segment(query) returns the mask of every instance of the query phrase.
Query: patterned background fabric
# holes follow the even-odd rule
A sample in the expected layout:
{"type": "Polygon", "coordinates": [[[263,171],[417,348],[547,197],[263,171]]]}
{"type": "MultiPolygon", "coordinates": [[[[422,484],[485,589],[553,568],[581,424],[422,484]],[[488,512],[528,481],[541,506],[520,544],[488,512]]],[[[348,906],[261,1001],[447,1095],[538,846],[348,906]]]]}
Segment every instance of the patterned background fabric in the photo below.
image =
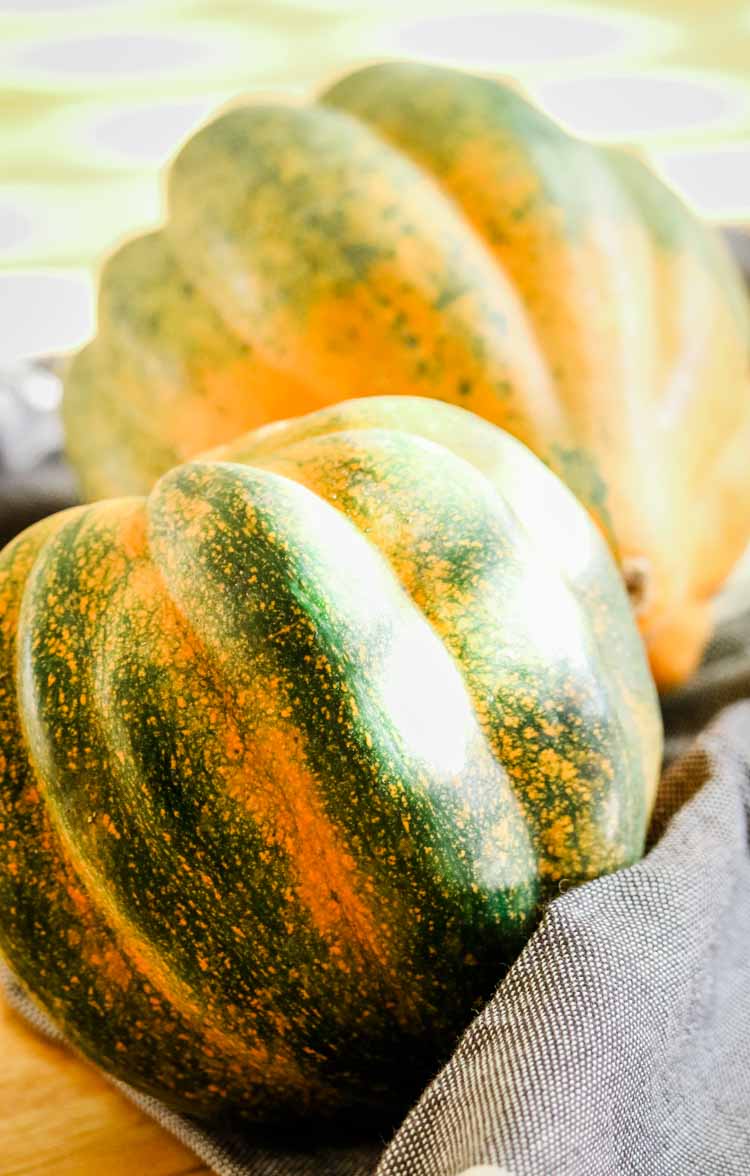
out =
{"type": "Polygon", "coordinates": [[[160,214],[160,168],[183,138],[224,101],[241,93],[304,98],[338,72],[376,58],[405,55],[516,77],[544,107],[580,134],[641,145],[661,172],[709,216],[726,221],[750,222],[750,2],[739,0],[380,0],[375,5],[349,0],[0,0],[0,361],[67,350],[90,333],[94,316],[92,266],[123,235],[156,223],[160,214]]]}

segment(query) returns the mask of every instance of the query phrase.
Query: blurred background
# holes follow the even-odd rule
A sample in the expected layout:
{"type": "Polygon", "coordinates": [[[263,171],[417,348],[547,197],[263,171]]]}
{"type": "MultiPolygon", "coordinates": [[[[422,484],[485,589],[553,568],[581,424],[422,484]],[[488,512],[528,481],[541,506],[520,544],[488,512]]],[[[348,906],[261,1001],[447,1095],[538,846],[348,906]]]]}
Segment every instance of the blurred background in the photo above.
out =
{"type": "Polygon", "coordinates": [[[628,142],[644,149],[659,172],[708,218],[737,226],[750,225],[750,0],[586,0],[586,4],[551,0],[380,0],[376,5],[343,0],[0,0],[0,362],[7,366],[37,356],[64,352],[80,344],[94,327],[93,273],[97,258],[125,234],[154,224],[160,217],[160,170],[182,139],[219,104],[240,93],[305,97],[338,72],[376,58],[411,56],[516,77],[535,100],[574,131],[593,138],[628,142]]]}

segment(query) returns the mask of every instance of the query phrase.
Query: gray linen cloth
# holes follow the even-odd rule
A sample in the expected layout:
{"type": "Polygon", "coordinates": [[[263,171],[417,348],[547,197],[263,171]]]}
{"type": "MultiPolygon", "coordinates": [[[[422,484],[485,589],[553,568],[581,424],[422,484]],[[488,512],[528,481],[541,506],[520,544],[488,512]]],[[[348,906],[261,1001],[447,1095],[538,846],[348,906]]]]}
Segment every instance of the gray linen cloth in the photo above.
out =
{"type": "MultiPolygon", "coordinates": [[[[645,858],[635,866],[562,894],[549,907],[543,921],[482,1012],[467,1029],[449,1060],[390,1139],[274,1138],[250,1131],[238,1136],[191,1121],[116,1082],[123,1093],[187,1145],[219,1176],[469,1176],[748,1176],[750,1166],[750,720],[750,680],[750,610],[722,625],[696,678],[664,703],[670,765],[662,779],[645,858]]],[[[67,504],[69,485],[50,452],[35,504],[24,492],[27,516],[67,504]]],[[[0,981],[7,999],[41,1031],[59,1039],[59,1034],[0,964],[0,981]]],[[[3,532],[28,523],[15,517],[0,517],[3,532]]],[[[393,1057],[394,1070],[409,1060],[393,1057]]]]}

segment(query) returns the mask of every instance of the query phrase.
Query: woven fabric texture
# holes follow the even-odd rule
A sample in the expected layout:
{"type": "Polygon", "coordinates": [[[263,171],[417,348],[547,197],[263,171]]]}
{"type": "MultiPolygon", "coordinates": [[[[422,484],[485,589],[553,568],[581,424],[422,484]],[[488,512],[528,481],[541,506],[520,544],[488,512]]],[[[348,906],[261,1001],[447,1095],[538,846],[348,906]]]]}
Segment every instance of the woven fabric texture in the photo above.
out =
{"type": "Polygon", "coordinates": [[[666,776],[654,825],[662,835],[643,862],[564,895],[549,907],[544,922],[493,999],[468,1030],[454,1056],[407,1119],[381,1160],[377,1176],[452,1176],[472,1164],[497,1162],[520,1176],[684,1176],[689,1173],[746,1176],[750,1165],[750,868],[747,839],[750,796],[750,702],[727,710],[666,776]]]}

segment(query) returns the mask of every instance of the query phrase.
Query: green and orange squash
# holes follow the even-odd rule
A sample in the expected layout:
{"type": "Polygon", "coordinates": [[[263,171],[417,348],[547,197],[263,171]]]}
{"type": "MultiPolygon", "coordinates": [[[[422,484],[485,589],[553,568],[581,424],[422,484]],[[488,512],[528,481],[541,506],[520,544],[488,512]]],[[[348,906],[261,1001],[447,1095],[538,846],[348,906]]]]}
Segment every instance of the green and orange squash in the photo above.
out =
{"type": "Polygon", "coordinates": [[[511,431],[567,482],[597,520],[624,572],[657,680],[665,686],[681,681],[696,664],[709,627],[711,599],[750,538],[748,311],[740,278],[717,234],[697,219],[632,153],[587,144],[567,134],[507,85],[440,68],[397,63],[374,66],[342,79],[309,107],[245,104],[229,110],[191,138],[170,167],[165,226],[125,245],[105,264],[100,283],[97,336],[71,364],[65,396],[68,448],[88,497],[147,492],[164,470],[251,428],[355,396],[416,394],[456,403],[511,431]]]}
{"type": "Polygon", "coordinates": [[[351,402],[258,431],[163,476],[148,496],[111,499],[49,517],[14,540],[0,557],[0,945],[16,975],[77,1047],[115,1075],[193,1114],[271,1122],[301,1115],[381,1119],[401,1113],[513,960],[551,895],[639,858],[660,764],[661,730],[655,690],[620,575],[598,530],[565,486],[514,438],[455,406],[396,396],[351,402]]]}

